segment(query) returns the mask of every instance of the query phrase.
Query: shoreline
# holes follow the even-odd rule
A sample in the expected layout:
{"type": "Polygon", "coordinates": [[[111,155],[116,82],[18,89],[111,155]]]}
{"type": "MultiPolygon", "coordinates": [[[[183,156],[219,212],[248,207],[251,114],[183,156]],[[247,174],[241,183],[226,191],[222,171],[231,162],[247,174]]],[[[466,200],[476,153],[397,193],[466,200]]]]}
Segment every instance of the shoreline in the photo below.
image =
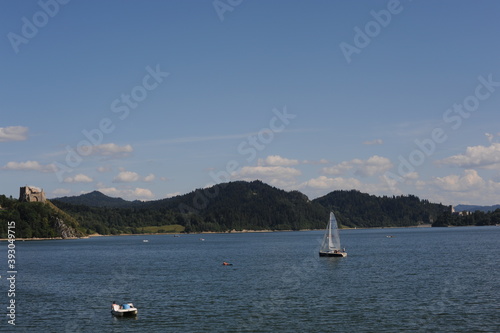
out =
{"type": "MultiPolygon", "coordinates": [[[[222,232],[208,231],[203,232],[181,233],[152,233],[130,234],[105,235],[97,234],[93,234],[80,237],[76,237],[64,238],[60,237],[42,238],[17,238],[16,241],[32,241],[55,240],[66,240],[87,239],[93,237],[100,237],[123,236],[140,236],[163,235],[189,235],[212,234],[220,234],[243,233],[261,233],[284,232],[316,231],[322,231],[325,229],[312,229],[290,230],[273,230],[269,229],[259,230],[251,230],[243,229],[245,230],[238,231],[234,230],[222,232]]],[[[378,229],[386,229],[409,228],[429,228],[433,226],[430,224],[422,224],[422,225],[402,227],[373,227],[369,228],[365,227],[361,228],[341,228],[338,230],[355,230],[378,229]]],[[[0,241],[8,241],[8,238],[2,238],[0,241]]]]}
{"type": "MultiPolygon", "coordinates": [[[[233,231],[219,232],[215,232],[208,231],[202,232],[180,233],[176,232],[172,233],[152,233],[130,234],[117,234],[115,235],[111,234],[109,235],[93,234],[80,237],[74,237],[64,238],[60,237],[42,238],[16,238],[16,241],[30,241],[53,240],[64,240],[87,239],[93,237],[101,237],[124,236],[140,236],[163,235],[188,235],[211,234],[219,234],[242,233],[259,233],[282,232],[291,232],[295,230],[245,230],[239,231],[231,230],[233,231]]],[[[304,231],[325,230],[323,229],[305,229],[301,230],[296,231],[304,231]]],[[[0,241],[7,241],[7,238],[1,238],[0,241]]]]}

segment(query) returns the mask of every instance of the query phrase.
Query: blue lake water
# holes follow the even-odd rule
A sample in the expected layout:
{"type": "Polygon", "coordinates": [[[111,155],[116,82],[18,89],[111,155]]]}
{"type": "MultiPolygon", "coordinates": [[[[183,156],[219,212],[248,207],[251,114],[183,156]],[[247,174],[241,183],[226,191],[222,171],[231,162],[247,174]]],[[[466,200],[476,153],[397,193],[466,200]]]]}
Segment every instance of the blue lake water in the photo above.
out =
{"type": "MultiPolygon", "coordinates": [[[[185,235],[176,238],[171,235],[99,237],[89,239],[17,242],[16,327],[9,325],[5,315],[0,323],[0,331],[29,332],[500,332],[500,227],[468,227],[464,228],[424,228],[341,230],[341,240],[348,253],[346,258],[319,258],[318,252],[322,231],[261,233],[185,235]],[[140,311],[136,319],[114,318],[109,314],[112,301],[133,303],[140,311]],[[222,266],[223,261],[231,262],[233,266],[222,266]]],[[[0,270],[1,306],[6,314],[8,285],[5,277],[7,270],[7,242],[1,242],[0,270]]]]}

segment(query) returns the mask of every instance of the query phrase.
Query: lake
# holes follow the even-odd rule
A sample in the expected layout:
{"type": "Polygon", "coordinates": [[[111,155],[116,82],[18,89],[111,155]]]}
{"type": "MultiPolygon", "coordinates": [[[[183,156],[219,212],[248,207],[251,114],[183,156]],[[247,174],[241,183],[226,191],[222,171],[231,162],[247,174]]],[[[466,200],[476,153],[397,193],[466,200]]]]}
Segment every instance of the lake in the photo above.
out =
{"type": "MultiPolygon", "coordinates": [[[[319,258],[318,253],[322,231],[185,235],[177,237],[169,235],[99,237],[73,240],[17,241],[16,317],[15,328],[8,324],[5,315],[0,324],[0,331],[33,332],[352,332],[500,332],[500,227],[463,227],[459,228],[421,228],[340,230],[341,240],[349,255],[345,258],[319,258]],[[112,301],[134,303],[140,312],[135,319],[111,317],[110,310],[112,301]],[[223,261],[231,262],[233,266],[222,266],[223,261]]],[[[3,254],[0,264],[2,307],[6,314],[7,301],[7,242],[0,242],[3,254]]]]}

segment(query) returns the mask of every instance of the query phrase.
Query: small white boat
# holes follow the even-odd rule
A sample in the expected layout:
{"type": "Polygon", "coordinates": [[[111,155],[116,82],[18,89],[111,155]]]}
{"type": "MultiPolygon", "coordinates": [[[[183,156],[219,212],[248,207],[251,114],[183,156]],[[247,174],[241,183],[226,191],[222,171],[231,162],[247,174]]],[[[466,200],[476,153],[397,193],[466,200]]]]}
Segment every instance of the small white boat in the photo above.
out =
{"type": "Polygon", "coordinates": [[[150,241],[146,239],[144,239],[144,240],[142,241],[146,243],[150,241]]]}
{"type": "Polygon", "coordinates": [[[119,317],[128,316],[136,316],[138,311],[134,306],[132,303],[125,303],[121,305],[117,304],[113,302],[111,311],[112,315],[119,317]]]}

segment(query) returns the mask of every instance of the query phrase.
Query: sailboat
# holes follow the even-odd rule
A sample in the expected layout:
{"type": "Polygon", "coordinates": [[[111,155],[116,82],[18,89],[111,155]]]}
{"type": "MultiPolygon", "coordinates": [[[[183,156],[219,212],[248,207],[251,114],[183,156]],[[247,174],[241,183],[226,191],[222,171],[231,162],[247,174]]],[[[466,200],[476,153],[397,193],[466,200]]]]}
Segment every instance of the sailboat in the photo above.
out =
{"type": "Polygon", "coordinates": [[[338,228],[337,221],[333,212],[330,212],[330,217],[328,225],[326,229],[320,249],[319,254],[320,256],[337,257],[346,257],[347,255],[344,249],[341,248],[338,228]]]}

